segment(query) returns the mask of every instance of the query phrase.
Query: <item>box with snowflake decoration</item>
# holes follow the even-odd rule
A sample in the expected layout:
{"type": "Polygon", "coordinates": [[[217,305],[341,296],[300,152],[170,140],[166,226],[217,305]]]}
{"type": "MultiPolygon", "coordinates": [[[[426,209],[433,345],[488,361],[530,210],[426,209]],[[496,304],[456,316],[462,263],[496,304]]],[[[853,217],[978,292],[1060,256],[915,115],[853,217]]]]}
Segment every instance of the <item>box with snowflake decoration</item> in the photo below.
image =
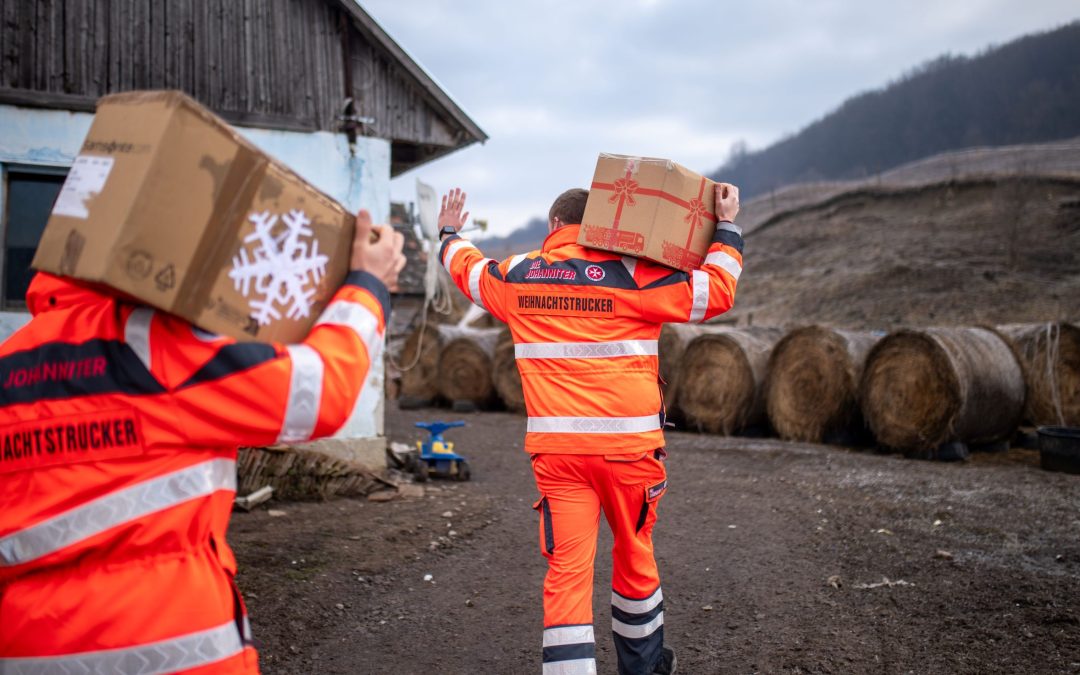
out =
{"type": "Polygon", "coordinates": [[[202,329],[244,340],[291,342],[301,341],[346,275],[355,219],[342,206],[246,140],[213,113],[179,91],[119,93],[102,99],[87,137],[56,202],[33,262],[36,269],[103,284],[119,293],[185,318],[202,329]]]}
{"type": "Polygon", "coordinates": [[[599,155],[577,243],[588,247],[647,259],[687,272],[701,266],[716,230],[714,181],[693,172],[670,160],[609,154],[599,155]]]}

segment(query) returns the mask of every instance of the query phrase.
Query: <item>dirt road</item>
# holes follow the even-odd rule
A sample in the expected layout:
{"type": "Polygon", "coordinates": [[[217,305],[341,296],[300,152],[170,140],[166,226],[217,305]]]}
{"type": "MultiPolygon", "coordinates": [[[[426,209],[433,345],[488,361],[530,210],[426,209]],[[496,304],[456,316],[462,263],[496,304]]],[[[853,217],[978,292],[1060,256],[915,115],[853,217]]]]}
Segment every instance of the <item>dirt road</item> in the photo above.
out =
{"type": "MultiPolygon", "coordinates": [[[[667,641],[678,650],[681,673],[1080,673],[1080,477],[1041,472],[1034,451],[980,456],[965,464],[940,464],[819,446],[674,433],[669,434],[670,490],[662,501],[655,540],[663,579],[667,641]]],[[[470,426],[447,433],[474,465],[471,483],[435,483],[423,498],[377,503],[357,500],[269,505],[287,515],[274,517],[266,509],[234,516],[230,537],[241,564],[240,585],[246,594],[265,673],[538,673],[541,625],[540,591],[545,565],[538,551],[536,517],[530,506],[535,494],[527,456],[521,450],[525,419],[507,414],[456,415],[470,426]]],[[[604,533],[598,558],[595,600],[599,672],[615,673],[609,621],[610,536],[604,533]]],[[[395,441],[416,439],[413,421],[452,417],[432,411],[388,413],[388,433],[395,441]]]]}

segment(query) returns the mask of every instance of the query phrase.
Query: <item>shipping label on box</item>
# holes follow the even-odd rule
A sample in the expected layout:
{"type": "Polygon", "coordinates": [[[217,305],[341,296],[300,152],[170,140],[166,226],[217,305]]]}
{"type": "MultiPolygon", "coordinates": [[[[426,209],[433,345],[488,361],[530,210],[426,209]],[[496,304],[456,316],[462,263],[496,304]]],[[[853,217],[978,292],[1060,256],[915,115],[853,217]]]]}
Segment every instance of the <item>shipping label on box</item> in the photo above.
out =
{"type": "Polygon", "coordinates": [[[605,154],[599,156],[577,243],[584,246],[647,259],[685,272],[701,266],[714,236],[717,219],[715,215],[715,182],[668,160],[605,154]]]}
{"type": "Polygon", "coordinates": [[[184,318],[203,329],[244,340],[294,342],[302,340],[346,275],[355,220],[344,208],[242,138],[222,120],[180,92],[132,92],[102,98],[84,146],[66,180],[44,232],[33,265],[37,269],[106,285],[123,294],[184,318]]]}

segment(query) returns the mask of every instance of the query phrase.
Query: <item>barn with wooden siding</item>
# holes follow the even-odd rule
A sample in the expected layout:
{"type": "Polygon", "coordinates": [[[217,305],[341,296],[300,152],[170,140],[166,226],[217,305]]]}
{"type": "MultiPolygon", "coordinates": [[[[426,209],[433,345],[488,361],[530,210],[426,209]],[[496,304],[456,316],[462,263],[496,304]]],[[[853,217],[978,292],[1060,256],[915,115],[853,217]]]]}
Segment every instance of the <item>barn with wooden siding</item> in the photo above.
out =
{"type": "MultiPolygon", "coordinates": [[[[141,89],[179,89],[188,93],[224,117],[252,141],[350,208],[368,208],[379,222],[389,218],[390,177],[487,138],[483,131],[387,33],[353,0],[0,0],[0,243],[0,340],[25,321],[22,299],[31,274],[28,265],[65,174],[80,151],[97,99],[104,94],[141,89]]],[[[374,377],[349,427],[354,435],[371,436],[381,432],[381,372],[374,377]]]]}

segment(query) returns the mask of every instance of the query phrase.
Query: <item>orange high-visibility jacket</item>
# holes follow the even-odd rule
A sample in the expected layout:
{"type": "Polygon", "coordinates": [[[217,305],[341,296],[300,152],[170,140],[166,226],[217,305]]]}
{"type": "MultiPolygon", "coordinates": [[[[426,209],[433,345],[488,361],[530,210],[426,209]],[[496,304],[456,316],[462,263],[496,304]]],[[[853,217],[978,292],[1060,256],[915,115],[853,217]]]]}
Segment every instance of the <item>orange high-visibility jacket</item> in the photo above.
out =
{"type": "Polygon", "coordinates": [[[650,450],[663,446],[663,405],[658,380],[657,344],[662,323],[668,322],[702,322],[730,309],[742,266],[743,241],[738,226],[721,221],[702,268],[687,274],[638,259],[578,246],[579,225],[563,226],[549,235],[539,251],[518,255],[499,263],[486,257],[472,244],[456,235],[445,238],[439,256],[457,286],[475,303],[509,325],[514,341],[528,415],[525,449],[530,453],[616,454],[650,450]]]}
{"type": "Polygon", "coordinates": [[[78,282],[39,273],[26,296],[33,320],[0,346],[0,673],[257,672],[256,655],[250,644],[242,602],[233,582],[237,564],[224,536],[235,495],[237,447],[309,440],[334,433],[350,416],[372,359],[381,347],[389,298],[385,286],[370,274],[353,272],[334,297],[303,344],[244,343],[205,333],[176,317],[125,302],[78,282]]]}

